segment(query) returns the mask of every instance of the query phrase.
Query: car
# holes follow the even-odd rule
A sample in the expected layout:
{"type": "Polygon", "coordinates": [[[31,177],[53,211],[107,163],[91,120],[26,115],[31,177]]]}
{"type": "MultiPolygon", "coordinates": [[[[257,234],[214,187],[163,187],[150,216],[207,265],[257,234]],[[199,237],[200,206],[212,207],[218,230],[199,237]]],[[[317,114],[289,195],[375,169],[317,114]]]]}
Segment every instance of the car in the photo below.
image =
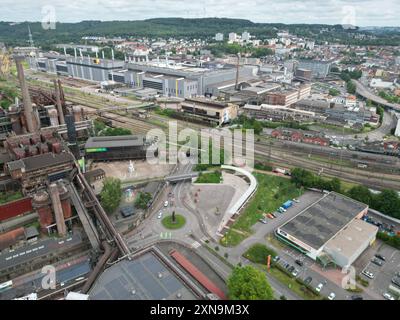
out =
{"type": "Polygon", "coordinates": [[[363,269],[362,274],[371,279],[374,279],[374,275],[373,273],[366,270],[364,270],[363,269]]]}
{"type": "Polygon", "coordinates": [[[288,270],[291,274],[295,269],[295,267],[294,266],[290,266],[288,269],[288,270]]]}
{"type": "Polygon", "coordinates": [[[274,262],[278,262],[280,259],[280,257],[279,256],[275,256],[273,259],[274,262]]]}
{"type": "Polygon", "coordinates": [[[297,277],[299,273],[300,272],[296,269],[295,268],[292,272],[292,275],[295,277],[297,277]]]}
{"type": "Polygon", "coordinates": [[[260,220],[259,218],[259,222],[264,223],[262,224],[267,224],[267,220],[265,218],[261,218],[260,220]]]}
{"type": "Polygon", "coordinates": [[[168,207],[169,202],[166,200],[164,203],[164,207],[168,207]]]}
{"type": "Polygon", "coordinates": [[[381,260],[386,261],[386,258],[380,254],[375,254],[375,257],[381,260]]]}
{"type": "Polygon", "coordinates": [[[163,213],[164,212],[160,211],[157,217],[159,219],[161,219],[163,214],[163,213]]]}
{"type": "Polygon", "coordinates": [[[383,294],[383,297],[388,300],[395,300],[395,299],[390,293],[386,292],[383,294]]]}
{"type": "Polygon", "coordinates": [[[281,207],[278,209],[282,212],[286,212],[287,210],[282,207],[281,207]]]}
{"type": "Polygon", "coordinates": [[[359,295],[352,295],[351,298],[351,300],[363,300],[363,297],[359,295]]]}
{"type": "Polygon", "coordinates": [[[328,297],[329,300],[334,300],[336,296],[337,295],[333,292],[331,292],[328,297]]]}
{"type": "Polygon", "coordinates": [[[290,267],[290,264],[286,262],[284,262],[283,265],[284,268],[287,269],[290,267]]]}
{"type": "Polygon", "coordinates": [[[294,198],[293,201],[297,203],[301,202],[296,198],[294,198]]]}
{"type": "Polygon", "coordinates": [[[315,289],[318,293],[319,292],[322,290],[323,286],[322,282],[321,284],[320,282],[315,289]]]}
{"type": "Polygon", "coordinates": [[[307,277],[304,281],[305,284],[310,284],[312,281],[312,277],[307,277]]]}
{"type": "Polygon", "coordinates": [[[382,266],[383,264],[382,260],[375,258],[371,260],[371,262],[379,266],[382,266]]]}
{"type": "Polygon", "coordinates": [[[297,265],[301,266],[305,265],[304,264],[301,260],[297,259],[296,258],[295,262],[297,265]]]}
{"type": "Polygon", "coordinates": [[[396,277],[392,278],[391,282],[397,286],[400,287],[400,277],[396,277]]]}

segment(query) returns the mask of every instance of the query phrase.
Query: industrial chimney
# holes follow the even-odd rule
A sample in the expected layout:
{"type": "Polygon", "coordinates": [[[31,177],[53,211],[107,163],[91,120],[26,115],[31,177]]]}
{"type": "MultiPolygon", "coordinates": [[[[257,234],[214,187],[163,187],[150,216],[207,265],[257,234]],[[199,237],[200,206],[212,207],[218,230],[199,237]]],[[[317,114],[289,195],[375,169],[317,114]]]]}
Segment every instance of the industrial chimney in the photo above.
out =
{"type": "Polygon", "coordinates": [[[53,80],[54,84],[55,91],[56,97],[56,102],[58,114],[60,124],[64,124],[65,122],[64,115],[61,102],[60,91],[58,84],[58,81],[55,79],[53,80]]]}
{"type": "Polygon", "coordinates": [[[22,64],[22,60],[24,60],[24,56],[19,56],[15,55],[14,58],[16,65],[19,80],[21,88],[22,96],[24,107],[24,113],[27,124],[27,128],[29,133],[34,133],[37,129],[37,124],[34,119],[33,116],[33,112],[32,103],[29,94],[28,88],[26,83],[22,64]]]}
{"type": "Polygon", "coordinates": [[[59,190],[59,189],[56,183],[53,183],[49,185],[49,192],[53,207],[53,211],[54,211],[57,228],[58,234],[62,237],[66,236],[67,232],[67,231],[64,218],[63,210],[60,197],[59,190]]]}

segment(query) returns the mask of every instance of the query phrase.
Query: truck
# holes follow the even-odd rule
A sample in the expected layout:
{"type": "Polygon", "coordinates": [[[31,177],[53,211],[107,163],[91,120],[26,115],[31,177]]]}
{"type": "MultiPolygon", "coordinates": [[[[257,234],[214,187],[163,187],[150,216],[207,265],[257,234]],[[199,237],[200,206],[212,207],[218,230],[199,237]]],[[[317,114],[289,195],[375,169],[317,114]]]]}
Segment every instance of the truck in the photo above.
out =
{"type": "Polygon", "coordinates": [[[291,200],[289,200],[285,202],[282,206],[284,209],[288,209],[289,208],[293,205],[293,201],[291,200]]]}

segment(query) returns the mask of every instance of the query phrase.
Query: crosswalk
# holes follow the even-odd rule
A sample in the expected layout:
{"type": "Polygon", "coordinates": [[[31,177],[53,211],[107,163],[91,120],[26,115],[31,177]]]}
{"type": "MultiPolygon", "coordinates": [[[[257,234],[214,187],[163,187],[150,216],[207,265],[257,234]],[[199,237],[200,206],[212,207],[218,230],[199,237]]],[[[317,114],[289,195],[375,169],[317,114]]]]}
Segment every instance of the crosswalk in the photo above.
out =
{"type": "Polygon", "coordinates": [[[201,246],[201,244],[199,242],[195,241],[191,244],[191,247],[195,249],[201,246]]]}

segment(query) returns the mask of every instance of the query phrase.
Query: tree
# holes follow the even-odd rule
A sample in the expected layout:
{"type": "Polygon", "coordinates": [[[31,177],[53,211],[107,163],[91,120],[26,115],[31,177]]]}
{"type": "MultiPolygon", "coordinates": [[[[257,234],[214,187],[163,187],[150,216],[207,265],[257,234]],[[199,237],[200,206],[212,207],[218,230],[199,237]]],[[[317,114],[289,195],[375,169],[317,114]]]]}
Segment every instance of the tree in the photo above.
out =
{"type": "Polygon", "coordinates": [[[172,222],[175,223],[176,221],[175,211],[173,211],[172,214],[172,222]]]}
{"type": "Polygon", "coordinates": [[[121,197],[122,195],[121,185],[121,181],[119,179],[110,177],[104,180],[103,184],[103,188],[100,194],[101,204],[106,212],[110,214],[114,212],[117,207],[119,206],[121,197]]]}
{"type": "Polygon", "coordinates": [[[356,86],[350,79],[346,84],[346,88],[348,93],[353,94],[357,93],[356,92],[356,86]]]}
{"type": "Polygon", "coordinates": [[[229,298],[233,300],[273,300],[274,298],[273,290],[267,280],[265,274],[261,271],[252,266],[248,266],[242,267],[235,267],[232,273],[227,282],[228,290],[229,294],[229,298]]]}
{"type": "Polygon", "coordinates": [[[143,209],[147,209],[147,208],[149,204],[152,199],[152,195],[150,193],[146,192],[139,192],[139,193],[135,201],[135,206],[138,208],[143,209]]]}
{"type": "Polygon", "coordinates": [[[373,196],[369,189],[365,186],[361,185],[359,185],[351,188],[347,193],[348,196],[354,199],[366,204],[371,205],[373,196]]]}
{"type": "Polygon", "coordinates": [[[334,96],[338,96],[340,93],[340,91],[336,89],[332,88],[330,89],[329,90],[329,95],[334,96]]]}
{"type": "Polygon", "coordinates": [[[400,218],[400,198],[396,191],[392,190],[383,190],[382,192],[375,196],[372,205],[373,208],[387,215],[391,216],[395,218],[400,218]]]}

